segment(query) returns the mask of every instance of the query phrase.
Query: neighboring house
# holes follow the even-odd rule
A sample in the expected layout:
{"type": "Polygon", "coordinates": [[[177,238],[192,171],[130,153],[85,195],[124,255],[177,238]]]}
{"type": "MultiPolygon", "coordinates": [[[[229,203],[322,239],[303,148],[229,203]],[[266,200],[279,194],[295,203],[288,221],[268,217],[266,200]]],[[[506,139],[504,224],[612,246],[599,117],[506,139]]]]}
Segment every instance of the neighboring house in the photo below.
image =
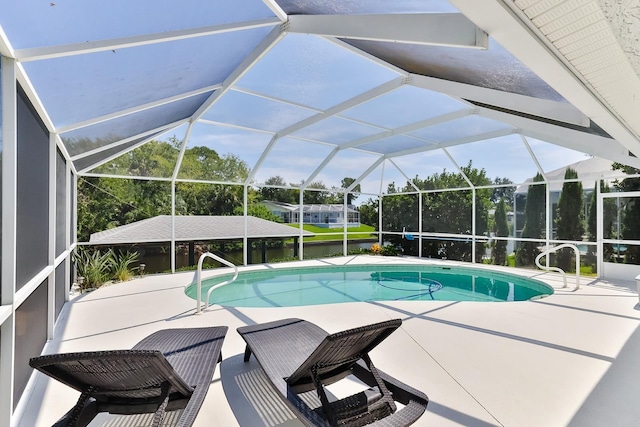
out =
{"type": "MultiPolygon", "coordinates": [[[[307,205],[302,205],[303,219],[303,223],[326,228],[338,228],[344,226],[344,216],[345,212],[343,204],[311,204],[307,205]]],[[[260,203],[265,206],[275,215],[281,218],[284,223],[299,223],[300,205],[267,200],[260,203]]],[[[349,205],[347,208],[347,226],[352,227],[356,227],[360,226],[360,214],[356,209],[349,205]]]]}
{"type": "MultiPolygon", "coordinates": [[[[549,214],[550,214],[552,229],[552,234],[551,238],[555,238],[555,224],[557,204],[562,190],[564,176],[567,168],[571,168],[578,173],[578,178],[582,183],[584,195],[584,204],[583,206],[585,218],[588,216],[592,195],[596,181],[603,179],[610,183],[616,179],[624,179],[625,175],[622,171],[612,169],[612,161],[599,158],[590,158],[557,169],[546,173],[545,176],[549,182],[550,200],[549,214]]],[[[524,225],[525,216],[524,212],[529,184],[533,179],[527,179],[524,184],[520,185],[516,190],[514,195],[516,231],[516,237],[521,237],[522,229],[524,225]]]]}

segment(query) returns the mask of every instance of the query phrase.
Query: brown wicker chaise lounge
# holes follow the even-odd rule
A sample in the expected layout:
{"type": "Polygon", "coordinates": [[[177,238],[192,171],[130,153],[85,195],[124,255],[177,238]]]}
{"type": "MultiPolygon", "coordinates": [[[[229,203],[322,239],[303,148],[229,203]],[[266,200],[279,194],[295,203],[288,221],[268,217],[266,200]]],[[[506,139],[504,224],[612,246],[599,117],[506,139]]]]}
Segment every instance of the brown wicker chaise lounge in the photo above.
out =
{"type": "Polygon", "coordinates": [[[406,426],[415,422],[425,411],[428,401],[426,394],[412,388],[376,369],[367,354],[402,324],[400,319],[383,322],[330,334],[311,322],[295,318],[290,318],[272,322],[241,327],[237,329],[247,344],[244,359],[246,363],[253,353],[278,393],[304,424],[310,426],[406,426]],[[370,388],[348,397],[330,402],[324,387],[349,375],[353,375],[370,388]],[[405,406],[396,411],[396,402],[405,406]]]}
{"type": "Polygon", "coordinates": [[[207,393],[217,364],[221,359],[221,349],[228,327],[217,327],[172,329],[160,330],[143,339],[130,350],[97,351],[47,355],[31,358],[30,365],[42,372],[81,392],[78,403],[58,421],[53,426],[86,426],[100,411],[116,414],[134,414],[155,413],[152,423],[153,427],[162,425],[165,412],[182,409],[177,425],[184,426],[192,425],[207,393]]]}

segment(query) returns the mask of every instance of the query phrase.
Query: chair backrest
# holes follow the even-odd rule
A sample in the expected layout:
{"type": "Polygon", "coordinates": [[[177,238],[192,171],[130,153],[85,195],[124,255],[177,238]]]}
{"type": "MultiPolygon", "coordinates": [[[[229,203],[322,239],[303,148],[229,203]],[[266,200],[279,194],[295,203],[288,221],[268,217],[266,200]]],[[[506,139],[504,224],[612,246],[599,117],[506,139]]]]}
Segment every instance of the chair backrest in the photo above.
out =
{"type": "Polygon", "coordinates": [[[355,363],[385,339],[401,325],[402,321],[398,319],[391,320],[351,329],[328,335],[302,364],[287,379],[287,383],[293,387],[313,383],[312,373],[313,369],[321,380],[331,382],[332,377],[338,379],[342,374],[347,373],[355,363]]]}
{"type": "Polygon", "coordinates": [[[115,350],[111,351],[103,351],[57,354],[35,357],[30,360],[30,365],[49,376],[83,393],[91,387],[90,395],[99,401],[111,398],[152,398],[160,395],[162,384],[168,382],[171,386],[170,393],[179,393],[187,397],[193,392],[193,388],[182,380],[160,351],[154,350],[115,350]]]}

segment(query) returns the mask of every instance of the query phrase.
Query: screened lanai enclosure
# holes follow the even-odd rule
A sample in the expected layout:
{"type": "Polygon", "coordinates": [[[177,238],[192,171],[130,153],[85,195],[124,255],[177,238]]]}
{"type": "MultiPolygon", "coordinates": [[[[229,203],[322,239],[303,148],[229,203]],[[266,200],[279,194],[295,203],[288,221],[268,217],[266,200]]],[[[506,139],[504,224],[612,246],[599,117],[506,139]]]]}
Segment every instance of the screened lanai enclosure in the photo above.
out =
{"type": "MultiPolygon", "coordinates": [[[[167,238],[131,237],[126,245],[157,245],[168,255],[165,270],[173,271],[185,243],[176,233],[176,216],[258,216],[275,221],[267,203],[299,207],[295,251],[282,236],[249,231],[248,220],[240,234],[224,242],[237,250],[232,262],[245,265],[256,242],[279,240],[299,260],[368,250],[373,242],[394,248],[403,255],[535,268],[533,258],[545,248],[569,242],[579,247],[582,274],[633,279],[640,271],[640,184],[640,62],[637,2],[504,0],[350,1],[247,0],[227,1],[3,1],[0,7],[2,194],[2,257],[0,377],[0,425],[10,425],[31,374],[27,355],[40,353],[77,277],[72,254],[94,234],[165,214],[172,218],[167,238]],[[319,246],[304,228],[305,206],[342,205],[342,226],[328,228],[338,246],[319,246]],[[367,229],[351,228],[356,217],[367,229]]],[[[550,257],[544,262],[572,269],[571,252],[550,257]]]]}

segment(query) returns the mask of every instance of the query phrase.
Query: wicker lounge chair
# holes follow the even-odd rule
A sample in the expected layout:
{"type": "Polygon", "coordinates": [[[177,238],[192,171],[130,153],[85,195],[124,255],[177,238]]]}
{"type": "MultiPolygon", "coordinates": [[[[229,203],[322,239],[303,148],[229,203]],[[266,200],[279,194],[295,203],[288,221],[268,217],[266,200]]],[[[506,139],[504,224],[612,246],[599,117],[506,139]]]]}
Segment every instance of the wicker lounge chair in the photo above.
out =
{"type": "Polygon", "coordinates": [[[253,353],[278,393],[305,425],[312,426],[404,426],[412,424],[424,413],[429,399],[425,394],[412,388],[376,369],[367,354],[396,329],[400,326],[401,320],[397,319],[330,334],[314,324],[300,319],[291,318],[272,322],[242,327],[238,331],[247,344],[244,359],[246,363],[253,353]],[[330,402],[324,387],[349,375],[353,375],[371,388],[345,398],[330,402]],[[396,412],[396,402],[405,406],[396,412]]]}
{"type": "Polygon", "coordinates": [[[30,365],[42,372],[81,392],[78,403],[53,426],[86,426],[100,411],[116,414],[132,414],[155,413],[152,426],[161,426],[166,411],[182,409],[177,426],[192,425],[206,395],[217,363],[221,360],[221,348],[228,327],[218,327],[174,329],[160,330],[143,339],[130,350],[99,351],[46,355],[30,359],[30,365]]]}

